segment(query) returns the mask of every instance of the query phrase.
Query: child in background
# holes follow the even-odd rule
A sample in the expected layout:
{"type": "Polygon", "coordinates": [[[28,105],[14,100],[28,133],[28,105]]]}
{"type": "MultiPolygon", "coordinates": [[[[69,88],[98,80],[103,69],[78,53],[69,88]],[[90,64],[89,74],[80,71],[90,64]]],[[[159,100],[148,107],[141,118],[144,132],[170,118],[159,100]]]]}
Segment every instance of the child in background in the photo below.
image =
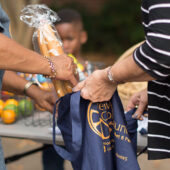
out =
{"type": "Polygon", "coordinates": [[[80,15],[78,12],[72,9],[62,9],[57,13],[60,18],[60,21],[57,21],[55,24],[56,29],[58,32],[63,43],[63,45],[65,53],[73,55],[76,59],[78,61],[77,64],[79,72],[80,80],[81,81],[90,74],[91,74],[92,70],[94,69],[92,64],[89,62],[84,60],[81,53],[82,45],[86,43],[87,41],[87,33],[84,29],[84,27],[81,16],[80,15]],[[83,72],[84,72],[84,76],[80,73],[83,72]]]}
{"type": "MultiPolygon", "coordinates": [[[[55,25],[56,29],[58,32],[63,43],[64,51],[68,54],[72,54],[69,56],[72,56],[77,63],[80,81],[84,80],[87,76],[93,72],[94,68],[94,66],[89,62],[83,60],[81,53],[81,49],[82,45],[86,43],[87,39],[87,34],[85,30],[84,29],[82,19],[79,13],[76,11],[72,9],[63,9],[57,12],[57,13],[61,20],[56,22],[55,25]]],[[[44,170],[64,170],[63,165],[64,161],[54,150],[52,145],[49,145],[49,147],[43,151],[43,166],[44,170]]]]}

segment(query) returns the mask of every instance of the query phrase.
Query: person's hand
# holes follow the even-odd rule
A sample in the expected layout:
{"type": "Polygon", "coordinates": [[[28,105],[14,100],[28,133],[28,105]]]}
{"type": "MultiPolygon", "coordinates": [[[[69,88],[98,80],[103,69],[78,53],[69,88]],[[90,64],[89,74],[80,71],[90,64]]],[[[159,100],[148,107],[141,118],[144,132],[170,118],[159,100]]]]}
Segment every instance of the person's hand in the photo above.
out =
{"type": "Polygon", "coordinates": [[[78,82],[76,78],[77,74],[77,67],[72,58],[64,54],[62,55],[60,55],[56,57],[53,57],[51,58],[54,63],[55,68],[56,72],[56,78],[60,80],[69,80],[74,87],[78,82]]]}
{"type": "Polygon", "coordinates": [[[39,107],[44,109],[52,113],[53,113],[54,105],[57,99],[57,98],[54,94],[54,90],[53,92],[51,91],[52,92],[41,90],[42,91],[38,93],[40,94],[35,97],[37,98],[34,98],[35,103],[38,104],[39,107]]]}
{"type": "Polygon", "coordinates": [[[107,69],[103,69],[105,70],[97,70],[93,72],[90,76],[86,78],[87,79],[81,82],[75,87],[73,89],[74,92],[81,90],[81,96],[85,99],[87,99],[93,102],[99,102],[106,101],[110,100],[115,91],[116,87],[113,83],[108,80],[107,73],[107,69]]]}
{"type": "Polygon", "coordinates": [[[26,92],[27,95],[34,100],[36,104],[38,104],[39,107],[44,109],[52,113],[53,113],[53,111],[54,105],[57,99],[57,96],[54,90],[52,91],[48,91],[42,90],[38,87],[34,85],[32,85],[26,92]]]}
{"type": "Polygon", "coordinates": [[[146,111],[148,103],[147,89],[145,89],[139,92],[134,94],[130,99],[128,103],[126,111],[128,111],[136,107],[137,107],[136,111],[133,115],[132,117],[136,119],[143,120],[142,115],[145,109],[146,111]]]}

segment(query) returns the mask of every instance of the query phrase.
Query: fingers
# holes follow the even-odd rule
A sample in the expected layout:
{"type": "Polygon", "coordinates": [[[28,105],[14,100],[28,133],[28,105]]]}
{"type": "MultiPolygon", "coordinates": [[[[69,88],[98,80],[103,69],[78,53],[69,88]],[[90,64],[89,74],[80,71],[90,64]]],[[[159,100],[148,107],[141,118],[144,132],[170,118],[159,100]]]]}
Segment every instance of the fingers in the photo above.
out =
{"type": "Polygon", "coordinates": [[[139,105],[139,101],[140,101],[138,96],[136,95],[135,95],[131,97],[127,105],[126,111],[128,111],[134,108],[138,105],[139,105]]]}
{"type": "Polygon", "coordinates": [[[99,91],[99,93],[97,92],[92,93],[85,87],[86,88],[82,88],[81,92],[81,96],[85,99],[89,100],[94,103],[99,102],[109,101],[111,99],[114,92],[114,88],[112,88],[112,92],[110,89],[109,92],[110,93],[105,93],[101,95],[99,91]]]}
{"type": "Polygon", "coordinates": [[[58,98],[58,97],[55,91],[53,90],[51,91],[47,91],[44,96],[44,100],[46,100],[46,102],[51,103],[49,104],[54,105],[56,101],[58,98]],[[45,97],[45,95],[46,95],[46,96],[45,97]]]}
{"type": "Polygon", "coordinates": [[[77,68],[76,63],[75,65],[72,58],[69,58],[72,60],[71,65],[72,70],[71,68],[72,72],[72,74],[69,78],[69,80],[71,83],[73,87],[77,85],[78,81],[77,77],[78,71],[77,73],[77,68]]]}
{"type": "Polygon", "coordinates": [[[77,71],[77,65],[73,63],[73,67],[74,73],[76,76],[78,72],[77,71]]]}
{"type": "Polygon", "coordinates": [[[148,117],[148,113],[146,113],[145,112],[144,117],[148,117]]]}
{"type": "Polygon", "coordinates": [[[73,87],[77,85],[78,83],[78,82],[75,76],[73,76],[75,75],[71,76],[69,80],[73,86],[73,87]]]}
{"type": "Polygon", "coordinates": [[[135,108],[135,104],[131,101],[130,100],[127,106],[126,111],[127,112],[131,110],[131,109],[135,108]]]}
{"type": "Polygon", "coordinates": [[[79,73],[77,67],[76,67],[74,75],[79,82],[79,73]]]}
{"type": "Polygon", "coordinates": [[[79,83],[73,88],[73,92],[76,92],[81,90],[85,85],[85,80],[79,83]]]}
{"type": "Polygon", "coordinates": [[[53,107],[55,106],[47,102],[42,102],[44,103],[37,103],[37,104],[39,107],[44,109],[52,113],[53,113],[53,107]]]}
{"type": "Polygon", "coordinates": [[[53,105],[51,105],[51,104],[46,102],[45,104],[44,102],[43,108],[52,113],[53,111],[53,105]]]}
{"type": "Polygon", "coordinates": [[[142,116],[144,111],[146,108],[146,104],[144,102],[140,102],[136,111],[133,115],[132,117],[136,119],[143,120],[142,116]]]}
{"type": "Polygon", "coordinates": [[[136,113],[132,115],[132,118],[140,120],[143,120],[143,115],[140,113],[134,112],[136,113]]]}
{"type": "Polygon", "coordinates": [[[85,89],[87,88],[83,88],[81,91],[81,94],[82,98],[87,99],[85,100],[90,100],[90,98],[92,102],[92,97],[90,97],[87,90],[85,89]]]}
{"type": "Polygon", "coordinates": [[[36,100],[36,102],[40,107],[45,109],[46,110],[52,113],[53,113],[53,111],[54,105],[58,97],[57,96],[55,92],[53,91],[41,91],[41,95],[39,96],[40,98],[36,100]]]}

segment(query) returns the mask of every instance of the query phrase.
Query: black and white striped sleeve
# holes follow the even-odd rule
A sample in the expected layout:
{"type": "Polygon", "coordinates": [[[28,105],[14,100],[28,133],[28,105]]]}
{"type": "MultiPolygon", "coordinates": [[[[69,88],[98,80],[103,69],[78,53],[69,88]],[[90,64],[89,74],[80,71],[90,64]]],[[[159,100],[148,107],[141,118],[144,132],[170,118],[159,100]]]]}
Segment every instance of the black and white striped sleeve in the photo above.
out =
{"type": "Polygon", "coordinates": [[[164,79],[170,76],[170,0],[145,0],[147,1],[147,5],[143,5],[141,8],[143,13],[144,19],[143,24],[145,28],[146,32],[146,40],[140,47],[135,50],[133,56],[136,63],[149,74],[155,78],[159,80],[164,79]]]}

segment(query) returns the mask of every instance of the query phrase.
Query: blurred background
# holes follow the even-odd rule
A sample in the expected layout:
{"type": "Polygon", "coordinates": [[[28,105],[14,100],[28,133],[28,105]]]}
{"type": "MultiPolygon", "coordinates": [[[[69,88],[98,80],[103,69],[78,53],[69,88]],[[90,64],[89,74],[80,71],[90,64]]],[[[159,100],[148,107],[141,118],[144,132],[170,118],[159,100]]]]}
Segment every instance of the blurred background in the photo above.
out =
{"type": "MultiPolygon", "coordinates": [[[[140,22],[141,16],[140,9],[140,5],[141,1],[137,0],[0,0],[1,4],[8,14],[10,18],[11,22],[11,30],[12,38],[21,44],[28,48],[32,49],[32,39],[33,29],[21,22],[19,18],[21,9],[23,9],[26,5],[31,4],[38,4],[42,3],[47,5],[56,12],[60,9],[64,7],[70,7],[75,9],[79,11],[82,15],[85,28],[88,33],[88,42],[84,45],[83,49],[83,53],[87,58],[88,60],[105,62],[106,65],[113,63],[125,50],[144,39],[144,34],[142,26],[140,22]]],[[[17,152],[22,152],[42,145],[41,143],[37,143],[32,141],[17,139],[13,139],[3,138],[2,143],[3,143],[4,151],[5,156],[9,156],[14,154],[17,152]]],[[[8,170],[42,170],[41,157],[41,153],[37,153],[32,155],[15,162],[7,165],[8,170]]],[[[169,169],[168,164],[169,160],[159,161],[148,161],[146,156],[148,155],[144,154],[139,158],[139,162],[142,170],[151,170],[155,169],[160,170],[164,170],[169,169]]],[[[65,166],[67,170],[71,170],[72,169],[68,161],[65,166]]]]}
{"type": "Polygon", "coordinates": [[[144,35],[142,27],[140,21],[141,16],[140,11],[140,1],[136,0],[92,0],[94,1],[88,0],[29,0],[0,0],[2,2],[2,6],[5,8],[11,20],[11,25],[12,35],[15,40],[27,47],[31,48],[32,44],[31,41],[32,29],[20,21],[19,17],[21,9],[25,7],[28,4],[34,4],[41,3],[46,4],[52,9],[57,12],[61,8],[66,7],[70,7],[75,9],[79,11],[82,15],[85,28],[88,33],[88,41],[83,47],[83,52],[87,54],[98,54],[100,57],[103,53],[105,58],[112,56],[117,57],[123,52],[130,47],[136,43],[144,39],[144,35]]]}

